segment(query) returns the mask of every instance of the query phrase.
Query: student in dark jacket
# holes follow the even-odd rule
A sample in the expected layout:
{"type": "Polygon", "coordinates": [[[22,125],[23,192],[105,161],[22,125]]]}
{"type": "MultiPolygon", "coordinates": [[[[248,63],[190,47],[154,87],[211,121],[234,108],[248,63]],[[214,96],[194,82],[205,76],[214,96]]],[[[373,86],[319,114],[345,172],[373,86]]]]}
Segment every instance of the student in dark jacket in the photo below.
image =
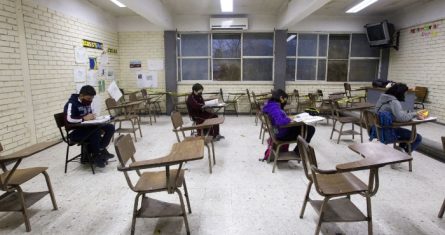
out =
{"type": "MultiPolygon", "coordinates": [[[[408,112],[402,109],[401,102],[405,101],[405,94],[408,90],[408,88],[405,84],[401,83],[397,83],[390,88],[383,94],[379,98],[376,104],[375,109],[375,113],[382,112],[389,112],[393,115],[393,120],[399,122],[404,122],[409,121],[415,117],[421,119],[425,119],[422,115],[415,112],[408,112]]],[[[394,130],[398,140],[409,140],[411,137],[411,131],[407,129],[403,128],[394,128],[394,130]]],[[[421,135],[417,134],[415,141],[411,145],[411,149],[412,151],[416,150],[420,143],[422,139],[421,135]]],[[[402,142],[399,147],[403,148],[408,153],[408,146],[402,142]]]]}
{"type": "MultiPolygon", "coordinates": [[[[108,159],[114,157],[114,155],[109,153],[106,149],[115,131],[114,125],[110,124],[106,124],[102,125],[98,128],[92,127],[80,127],[74,128],[70,127],[70,124],[81,124],[83,121],[94,120],[95,116],[92,112],[91,104],[96,93],[94,87],[87,85],[81,88],[79,94],[72,94],[68,101],[64,107],[65,121],[66,127],[69,132],[68,134],[70,139],[74,141],[79,142],[86,139],[89,144],[88,149],[93,155],[95,165],[99,167],[105,167],[105,164],[108,159]]],[[[84,161],[87,159],[81,159],[84,161]]]]}
{"type": "MultiPolygon", "coordinates": [[[[203,89],[204,89],[202,85],[198,83],[197,83],[193,85],[192,89],[192,93],[188,96],[186,104],[187,104],[187,108],[190,116],[196,123],[196,124],[200,124],[202,123],[207,119],[214,118],[218,117],[216,113],[212,113],[204,109],[203,110],[204,103],[205,104],[204,100],[202,96],[203,89]]],[[[219,140],[225,137],[221,136],[219,132],[219,125],[214,125],[210,130],[209,134],[213,136],[215,140],[219,140]]]]}
{"type": "MultiPolygon", "coordinates": [[[[284,107],[287,103],[288,95],[281,89],[273,91],[272,96],[267,103],[263,108],[263,112],[268,116],[271,122],[272,126],[277,127],[278,132],[275,135],[278,140],[289,141],[296,140],[301,133],[301,128],[298,126],[294,126],[286,128],[279,128],[279,126],[287,125],[292,121],[287,115],[284,110],[284,107]]],[[[315,127],[306,124],[307,135],[306,140],[309,144],[315,132],[315,127]]],[[[293,150],[299,155],[298,145],[293,150]]]]}

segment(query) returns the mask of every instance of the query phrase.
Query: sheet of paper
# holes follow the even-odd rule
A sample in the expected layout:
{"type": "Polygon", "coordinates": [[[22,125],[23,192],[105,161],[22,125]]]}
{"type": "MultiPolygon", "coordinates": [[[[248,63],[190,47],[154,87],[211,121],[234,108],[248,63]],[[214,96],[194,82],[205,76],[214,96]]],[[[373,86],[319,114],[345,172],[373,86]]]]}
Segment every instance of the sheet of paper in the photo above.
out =
{"type": "Polygon", "coordinates": [[[149,59],[148,58],[147,63],[148,70],[152,70],[156,71],[160,70],[164,70],[164,60],[162,59],[149,59]]]}
{"type": "Polygon", "coordinates": [[[98,85],[97,78],[97,71],[95,70],[89,70],[87,74],[87,85],[96,86],[98,85]]]}
{"type": "Polygon", "coordinates": [[[308,113],[304,112],[304,113],[297,114],[293,120],[297,122],[304,122],[305,124],[309,124],[325,120],[325,118],[320,116],[312,116],[308,113]]]}
{"type": "Polygon", "coordinates": [[[149,71],[146,75],[146,80],[148,81],[150,89],[151,88],[158,88],[158,82],[157,71],[149,71]]]}
{"type": "Polygon", "coordinates": [[[106,115],[104,116],[97,116],[96,119],[87,121],[84,121],[80,124],[91,124],[100,123],[104,123],[110,120],[111,118],[111,116],[110,115],[106,115]]]}
{"type": "Polygon", "coordinates": [[[147,75],[141,72],[140,72],[136,74],[137,84],[138,88],[146,88],[150,87],[150,84],[147,79],[147,75]]]}
{"type": "Polygon", "coordinates": [[[123,95],[116,83],[115,81],[112,81],[109,86],[107,90],[110,96],[116,101],[118,101],[122,96],[123,95]]]}
{"type": "Polygon", "coordinates": [[[413,118],[412,121],[419,122],[428,121],[437,120],[437,117],[429,117],[427,118],[422,120],[416,119],[418,118],[413,118]]]}
{"type": "Polygon", "coordinates": [[[107,80],[115,80],[114,71],[114,69],[113,71],[110,67],[106,72],[107,72],[107,77],[106,75],[107,80]]]}
{"type": "Polygon", "coordinates": [[[75,62],[79,64],[83,64],[87,63],[88,59],[88,56],[85,48],[80,46],[74,48],[75,54],[75,62]]]}
{"type": "Polygon", "coordinates": [[[74,82],[85,82],[86,78],[86,67],[82,66],[77,66],[73,68],[74,78],[74,82]]]}
{"type": "Polygon", "coordinates": [[[107,54],[103,53],[100,57],[100,64],[105,65],[107,65],[109,61],[109,58],[107,54]]]}

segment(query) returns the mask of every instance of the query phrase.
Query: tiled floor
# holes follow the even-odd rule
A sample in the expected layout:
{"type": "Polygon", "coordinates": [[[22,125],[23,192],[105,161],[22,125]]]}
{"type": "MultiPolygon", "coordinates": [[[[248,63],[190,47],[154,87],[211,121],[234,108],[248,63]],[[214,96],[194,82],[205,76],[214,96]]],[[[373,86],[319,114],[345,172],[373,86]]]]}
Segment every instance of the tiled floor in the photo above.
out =
{"type": "MultiPolygon", "coordinates": [[[[301,165],[293,169],[286,163],[280,165],[276,172],[272,174],[272,165],[257,160],[262,156],[266,146],[258,139],[259,127],[254,125],[254,118],[249,116],[229,116],[221,127],[222,133],[226,138],[216,143],[216,165],[213,170],[213,174],[209,174],[207,156],[201,161],[188,162],[186,175],[193,213],[188,215],[192,234],[314,234],[317,216],[309,204],[303,219],[298,218],[307,184],[301,165]]],[[[117,171],[115,161],[103,169],[98,169],[94,176],[88,167],[74,163],[69,164],[68,174],[63,174],[65,147],[63,143],[24,160],[21,166],[48,166],[59,207],[58,212],[53,210],[48,196],[30,208],[32,234],[129,234],[133,203],[135,194],[129,189],[122,173],[117,171]]],[[[445,195],[445,165],[421,154],[414,152],[413,172],[408,172],[408,163],[403,164],[401,169],[395,170],[386,167],[380,170],[380,188],[376,196],[372,198],[373,228],[375,234],[445,234],[445,219],[438,219],[437,214],[445,195]]],[[[326,169],[334,169],[336,164],[360,159],[361,158],[346,147],[355,142],[346,137],[338,145],[329,139],[331,125],[319,124],[312,143],[316,151],[320,167],[326,169]]],[[[176,139],[173,133],[169,117],[163,115],[154,126],[144,126],[142,139],[138,137],[136,159],[146,159],[167,154],[176,139]]],[[[136,234],[185,234],[182,218],[166,219],[138,219],[136,225],[136,234]]],[[[20,213],[0,213],[0,234],[25,234],[25,227],[20,213]]],[[[352,223],[325,224],[322,228],[323,234],[367,234],[366,222],[352,223]]],[[[426,124],[420,127],[420,133],[439,141],[445,127],[435,124],[426,124]]],[[[24,185],[25,190],[31,191],[45,188],[43,176],[24,185]]],[[[154,197],[174,202],[178,200],[176,196],[158,192],[154,197]]],[[[359,196],[351,197],[360,209],[365,209],[365,199],[359,196]]],[[[368,171],[355,173],[367,183],[368,171]]],[[[314,190],[310,197],[319,198],[314,190]]],[[[109,150],[114,153],[114,149],[111,145],[109,150]]]]}

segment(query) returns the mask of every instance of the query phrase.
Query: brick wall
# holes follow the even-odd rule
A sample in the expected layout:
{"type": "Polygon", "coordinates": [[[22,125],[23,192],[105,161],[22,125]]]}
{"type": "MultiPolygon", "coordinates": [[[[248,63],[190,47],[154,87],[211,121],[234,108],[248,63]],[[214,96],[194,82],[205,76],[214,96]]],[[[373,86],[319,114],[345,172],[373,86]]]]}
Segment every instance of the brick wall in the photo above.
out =
{"type": "Polygon", "coordinates": [[[420,86],[428,87],[429,92],[427,100],[430,102],[425,107],[431,110],[431,115],[438,117],[440,122],[444,122],[445,118],[445,76],[445,20],[425,23],[421,25],[417,25],[401,30],[400,39],[400,46],[398,51],[391,49],[390,58],[389,75],[388,79],[399,82],[405,82],[409,87],[420,86]],[[423,36],[421,32],[411,33],[411,29],[423,28],[427,25],[434,25],[438,25],[437,29],[425,32],[423,36]]]}
{"type": "Polygon", "coordinates": [[[28,144],[29,140],[29,130],[26,124],[26,110],[24,94],[24,87],[22,73],[18,33],[15,0],[2,0],[0,3],[0,87],[0,141],[6,151],[28,144]]]}
{"type": "MultiPolygon", "coordinates": [[[[148,70],[148,59],[159,59],[164,60],[164,31],[158,31],[154,32],[119,32],[119,46],[120,50],[119,54],[120,74],[119,87],[124,89],[124,91],[133,91],[140,90],[137,85],[137,81],[136,79],[137,73],[141,72],[146,73],[148,70]],[[138,69],[130,69],[129,65],[131,60],[139,60],[142,64],[142,68],[138,69]]],[[[161,91],[165,91],[165,71],[162,70],[157,71],[158,87],[151,90],[161,91]]],[[[165,111],[165,102],[161,102],[164,104],[160,107],[165,111]]],[[[164,96],[162,100],[166,100],[164,96]]]]}
{"type": "MultiPolygon", "coordinates": [[[[81,40],[86,39],[103,43],[105,48],[110,47],[118,49],[118,37],[117,32],[110,32],[77,18],[71,17],[41,6],[30,0],[22,0],[22,6],[23,15],[16,13],[16,1],[10,0],[1,0],[0,5],[0,57],[2,61],[0,68],[0,141],[9,152],[22,148],[31,143],[33,138],[39,142],[51,139],[59,139],[60,135],[54,121],[53,114],[61,112],[65,103],[71,94],[75,92],[73,69],[76,66],[86,66],[76,64],[74,56],[74,46],[81,46],[81,40]],[[24,25],[25,48],[20,47],[19,38],[19,32],[17,24],[17,16],[22,18],[24,25]],[[24,62],[29,66],[29,75],[30,89],[26,91],[24,71],[24,62]],[[26,106],[25,95],[31,95],[32,102],[31,107],[26,106]],[[25,49],[28,60],[22,60],[19,53],[25,49]],[[33,114],[34,123],[30,125],[25,118],[33,114]],[[35,136],[30,136],[30,127],[35,126],[35,136]]],[[[115,78],[120,78],[118,55],[110,54],[107,67],[114,70],[115,78]]],[[[87,49],[89,57],[99,57],[103,50],[87,49]]],[[[104,93],[99,93],[98,98],[104,100],[108,95],[104,93]]],[[[106,107],[102,103],[102,108],[106,107]]]]}

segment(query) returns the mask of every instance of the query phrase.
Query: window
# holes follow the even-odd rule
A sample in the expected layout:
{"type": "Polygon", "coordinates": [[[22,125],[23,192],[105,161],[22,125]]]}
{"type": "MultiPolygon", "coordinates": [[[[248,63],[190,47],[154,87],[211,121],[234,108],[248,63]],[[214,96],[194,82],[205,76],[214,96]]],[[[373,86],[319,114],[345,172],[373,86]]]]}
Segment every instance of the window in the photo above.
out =
{"type": "Polygon", "coordinates": [[[273,81],[273,75],[274,33],[214,33],[212,34],[179,34],[177,43],[178,63],[178,80],[204,80],[227,81],[273,81]]]}
{"type": "Polygon", "coordinates": [[[348,66],[350,39],[350,35],[338,35],[330,34],[329,37],[328,60],[328,66],[327,81],[339,81],[346,82],[348,75],[348,66]]]}
{"type": "Polygon", "coordinates": [[[287,58],[286,77],[286,81],[305,80],[325,80],[326,61],[327,35],[319,34],[289,34],[287,40],[287,58]]]}

